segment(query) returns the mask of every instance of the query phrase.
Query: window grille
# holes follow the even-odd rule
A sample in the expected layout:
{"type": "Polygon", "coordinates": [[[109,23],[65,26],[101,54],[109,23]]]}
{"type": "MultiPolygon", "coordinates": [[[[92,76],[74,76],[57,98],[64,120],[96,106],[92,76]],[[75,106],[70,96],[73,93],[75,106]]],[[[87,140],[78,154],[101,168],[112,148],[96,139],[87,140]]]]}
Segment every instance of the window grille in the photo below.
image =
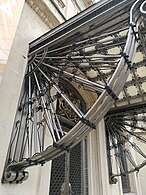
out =
{"type": "MultiPolygon", "coordinates": [[[[87,141],[85,141],[84,149],[85,151],[85,158],[86,160],[83,160],[84,156],[82,159],[82,154],[81,154],[83,149],[82,146],[82,142],[81,142],[74,147],[70,152],[70,182],[72,189],[73,195],[76,195],[83,194],[82,192],[84,191],[84,195],[87,195],[88,193],[88,181],[87,176],[88,178],[87,172],[87,141]],[[85,168],[86,169],[82,170],[84,166],[85,168]],[[82,174],[82,171],[84,171],[84,174],[82,174]],[[85,175],[84,179],[83,176],[83,175],[85,175]],[[85,163],[84,165],[83,167],[83,163],[85,163]]],[[[60,195],[60,190],[65,178],[65,155],[62,155],[52,161],[51,177],[50,184],[50,191],[49,195],[60,195]]]]}

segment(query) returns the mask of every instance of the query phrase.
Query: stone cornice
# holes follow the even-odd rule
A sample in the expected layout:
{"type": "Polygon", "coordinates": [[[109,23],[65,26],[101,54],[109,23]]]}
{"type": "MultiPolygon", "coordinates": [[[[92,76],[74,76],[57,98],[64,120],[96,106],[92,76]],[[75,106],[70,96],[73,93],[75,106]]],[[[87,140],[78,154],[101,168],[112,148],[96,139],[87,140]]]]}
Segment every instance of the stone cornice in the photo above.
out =
{"type": "Polygon", "coordinates": [[[59,21],[59,19],[54,15],[56,14],[54,14],[52,9],[46,5],[45,1],[41,0],[26,0],[26,1],[29,5],[36,13],[44,22],[48,27],[49,25],[50,30],[51,29],[59,25],[61,21],[59,21]]]}
{"type": "Polygon", "coordinates": [[[92,5],[93,4],[93,0],[83,0],[83,1],[87,7],[92,5]]]}

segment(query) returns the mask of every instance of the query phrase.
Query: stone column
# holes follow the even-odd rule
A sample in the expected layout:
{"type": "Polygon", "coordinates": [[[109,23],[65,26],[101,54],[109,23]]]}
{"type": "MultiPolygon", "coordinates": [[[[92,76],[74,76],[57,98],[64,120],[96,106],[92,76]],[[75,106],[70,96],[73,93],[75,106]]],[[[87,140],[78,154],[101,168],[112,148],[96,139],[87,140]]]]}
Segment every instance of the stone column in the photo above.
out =
{"type": "MultiPolygon", "coordinates": [[[[3,77],[0,87],[0,141],[1,145],[0,154],[0,177],[2,177],[3,171],[4,166],[12,130],[14,120],[21,87],[23,80],[27,62],[28,43],[34,39],[48,31],[49,29],[33,11],[26,3],[24,6],[24,0],[12,0],[7,2],[11,2],[11,5],[13,5],[13,2],[20,2],[21,6],[16,7],[16,9],[19,9],[19,14],[17,14],[17,22],[20,18],[20,21],[15,33],[15,37],[13,43],[11,47],[11,51],[8,58],[3,77]],[[21,11],[22,12],[21,19],[20,16],[21,11]]],[[[0,194],[3,195],[43,195],[48,194],[49,186],[50,168],[51,164],[49,163],[43,166],[43,168],[38,166],[29,168],[28,171],[30,174],[28,180],[21,184],[0,184],[0,194]]],[[[9,34],[12,31],[11,26],[9,26],[9,34]]]]}

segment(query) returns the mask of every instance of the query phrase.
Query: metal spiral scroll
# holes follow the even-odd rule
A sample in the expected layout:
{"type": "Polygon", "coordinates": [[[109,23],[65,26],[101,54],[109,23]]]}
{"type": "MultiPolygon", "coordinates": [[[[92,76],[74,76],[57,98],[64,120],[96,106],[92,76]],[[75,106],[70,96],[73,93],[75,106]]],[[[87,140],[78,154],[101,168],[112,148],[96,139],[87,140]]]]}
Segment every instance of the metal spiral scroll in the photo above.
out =
{"type": "MultiPolygon", "coordinates": [[[[25,77],[14,125],[5,167],[3,182],[14,182],[19,183],[28,178],[28,173],[24,171],[27,167],[37,165],[42,165],[69,150],[82,140],[99,122],[106,114],[117,99],[119,94],[123,87],[128,76],[129,72],[133,65],[134,58],[139,39],[138,30],[140,24],[141,26],[142,18],[140,12],[140,6],[144,1],[131,1],[127,0],[121,1],[101,1],[43,36],[30,44],[29,58],[27,72],[25,77]],[[87,91],[97,97],[95,102],[85,114],[72,100],[65,90],[66,86],[60,83],[60,79],[70,83],[76,88],[80,88],[80,91],[87,91]],[[65,132],[62,127],[60,119],[56,109],[56,101],[61,98],[78,117],[79,121],[69,132],[65,132]]],[[[110,128],[110,119],[107,124],[110,128]]]]}

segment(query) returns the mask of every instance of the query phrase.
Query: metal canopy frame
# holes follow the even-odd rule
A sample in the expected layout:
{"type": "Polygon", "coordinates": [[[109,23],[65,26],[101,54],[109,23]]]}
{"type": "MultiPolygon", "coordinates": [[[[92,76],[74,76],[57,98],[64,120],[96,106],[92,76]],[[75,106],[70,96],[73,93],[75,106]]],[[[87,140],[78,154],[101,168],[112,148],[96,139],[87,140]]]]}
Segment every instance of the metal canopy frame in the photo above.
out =
{"type": "MultiPolygon", "coordinates": [[[[140,97],[140,102],[145,103],[145,95],[141,82],[145,81],[145,77],[139,79],[137,76],[136,67],[143,67],[144,60],[134,63],[136,54],[139,52],[145,57],[145,49],[143,40],[145,39],[145,27],[144,23],[145,15],[144,9],[145,5],[145,1],[141,0],[137,1],[121,0],[103,0],[94,5],[37,39],[31,43],[28,55],[28,63],[27,72],[25,76],[14,124],[3,176],[2,182],[18,183],[27,179],[28,174],[25,170],[28,166],[41,165],[68,151],[78,143],[93,129],[95,129],[100,120],[105,116],[112,106],[117,112],[121,105],[131,105],[135,99],[140,97]],[[61,78],[84,91],[88,91],[96,97],[96,101],[86,113],[83,113],[81,109],[75,104],[65,92],[65,86],[58,85],[61,78]],[[55,102],[60,96],[79,118],[79,122],[66,134],[63,130],[55,106],[55,102]],[[134,85],[136,86],[138,90],[136,97],[131,95],[127,92],[127,87],[134,85]],[[46,140],[45,135],[49,135],[53,141],[50,146],[50,141],[46,140]],[[129,73],[132,74],[133,80],[126,82],[129,73]],[[118,97],[122,89],[124,96],[118,100],[118,97]]],[[[113,140],[111,130],[109,139],[113,140]]],[[[112,174],[111,178],[120,174],[112,174]]],[[[108,129],[112,127],[107,125],[108,129]]],[[[122,123],[121,128],[124,128],[122,123]]]]}

